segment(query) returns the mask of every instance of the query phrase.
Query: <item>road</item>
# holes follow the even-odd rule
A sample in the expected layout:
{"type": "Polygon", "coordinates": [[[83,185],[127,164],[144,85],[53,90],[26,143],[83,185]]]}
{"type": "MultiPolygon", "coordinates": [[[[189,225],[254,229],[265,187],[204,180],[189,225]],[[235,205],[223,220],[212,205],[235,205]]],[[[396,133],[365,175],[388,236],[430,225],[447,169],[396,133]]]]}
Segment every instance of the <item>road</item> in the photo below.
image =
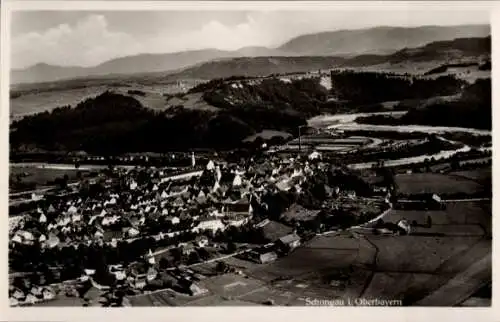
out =
{"type": "MultiPolygon", "coordinates": [[[[211,259],[201,262],[188,265],[182,265],[178,267],[180,268],[189,268],[198,266],[206,264],[223,260],[229,258],[248,252],[252,251],[254,249],[246,249],[234,253],[215,258],[211,259]]],[[[175,268],[170,268],[167,270],[174,270],[177,268],[173,267],[175,268]]]]}
{"type": "Polygon", "coordinates": [[[475,134],[476,135],[491,135],[491,131],[468,128],[435,126],[413,125],[395,126],[383,125],[359,124],[354,122],[341,122],[328,126],[328,129],[349,130],[379,131],[388,131],[407,132],[405,133],[414,132],[431,133],[435,134],[450,133],[454,132],[475,134]]]}
{"type": "MultiPolygon", "coordinates": [[[[448,158],[460,152],[467,152],[472,149],[468,146],[463,146],[463,147],[455,150],[441,151],[437,153],[430,155],[424,155],[406,158],[397,159],[391,160],[384,160],[383,167],[392,167],[411,164],[424,162],[426,158],[429,159],[433,158],[437,160],[444,158],[448,158]]],[[[369,169],[378,164],[378,162],[367,162],[363,163],[349,164],[348,167],[355,170],[365,169],[369,169]]]]}
{"type": "Polygon", "coordinates": [[[308,120],[308,126],[319,126],[327,124],[330,124],[331,127],[338,126],[345,124],[351,124],[359,117],[365,117],[375,115],[389,115],[393,116],[398,115],[402,115],[406,113],[406,111],[393,111],[389,112],[385,112],[363,113],[341,114],[329,115],[322,115],[314,117],[308,120]]]}
{"type": "MultiPolygon", "coordinates": [[[[485,201],[490,201],[493,199],[489,198],[470,198],[466,199],[446,199],[442,200],[442,202],[447,203],[468,202],[485,201]]],[[[418,200],[406,200],[402,199],[404,200],[398,200],[399,203],[419,203],[423,201],[418,200]]]]}
{"type": "Polygon", "coordinates": [[[390,208],[386,210],[376,217],[361,225],[354,226],[349,229],[363,228],[368,224],[372,223],[384,218],[392,209],[392,203],[390,207],[390,208]]]}

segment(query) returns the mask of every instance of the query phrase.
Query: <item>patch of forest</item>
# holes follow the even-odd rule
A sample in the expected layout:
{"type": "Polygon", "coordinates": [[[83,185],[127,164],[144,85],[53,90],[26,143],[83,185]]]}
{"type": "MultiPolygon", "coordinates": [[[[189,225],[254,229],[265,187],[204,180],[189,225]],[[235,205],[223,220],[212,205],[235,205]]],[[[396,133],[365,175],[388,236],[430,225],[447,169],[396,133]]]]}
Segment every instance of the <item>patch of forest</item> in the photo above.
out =
{"type": "Polygon", "coordinates": [[[444,96],[457,94],[466,83],[465,81],[458,79],[451,75],[439,77],[435,79],[420,78],[415,76],[405,75],[400,75],[389,73],[365,72],[343,71],[333,71],[331,75],[332,79],[332,94],[341,100],[346,100],[353,104],[368,104],[409,99],[424,99],[439,96],[444,96]]]}
{"type": "Polygon", "coordinates": [[[442,126],[473,128],[491,130],[492,126],[491,79],[488,78],[484,79],[479,79],[469,86],[465,87],[458,100],[437,102],[437,103],[428,105],[423,108],[415,108],[411,109],[405,114],[399,118],[378,115],[358,118],[356,122],[365,124],[384,125],[419,125],[442,126]]]}

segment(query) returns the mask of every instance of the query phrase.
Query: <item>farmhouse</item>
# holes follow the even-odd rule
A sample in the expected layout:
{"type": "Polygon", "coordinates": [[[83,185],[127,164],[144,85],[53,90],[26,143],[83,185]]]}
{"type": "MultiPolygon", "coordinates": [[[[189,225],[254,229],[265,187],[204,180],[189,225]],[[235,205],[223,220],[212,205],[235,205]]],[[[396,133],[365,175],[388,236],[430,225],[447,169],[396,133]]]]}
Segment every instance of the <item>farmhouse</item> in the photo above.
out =
{"type": "Polygon", "coordinates": [[[427,202],[427,207],[430,209],[438,210],[443,209],[445,205],[442,201],[441,197],[435,193],[426,200],[427,202]]]}
{"type": "Polygon", "coordinates": [[[266,252],[268,253],[260,254],[258,259],[260,263],[265,264],[263,263],[268,263],[272,262],[276,260],[278,256],[277,255],[275,252],[266,252]]]}
{"type": "Polygon", "coordinates": [[[208,245],[209,241],[207,237],[203,235],[196,237],[195,241],[198,247],[204,247],[208,245]]]}
{"type": "Polygon", "coordinates": [[[211,230],[214,232],[218,230],[218,229],[223,230],[225,230],[225,226],[223,222],[219,219],[207,219],[199,222],[199,224],[194,228],[193,229],[194,231],[205,230],[211,230]]]}
{"type": "Polygon", "coordinates": [[[411,234],[411,227],[407,220],[401,219],[397,224],[398,227],[404,231],[407,235],[411,234]]]}
{"type": "Polygon", "coordinates": [[[282,247],[286,250],[290,251],[300,246],[300,237],[294,233],[281,237],[278,241],[278,245],[282,247]]]}
{"type": "Polygon", "coordinates": [[[269,220],[270,219],[266,219],[254,226],[259,229],[261,233],[261,235],[266,241],[271,242],[275,242],[280,238],[292,233],[293,229],[292,228],[278,222],[269,220]]]}

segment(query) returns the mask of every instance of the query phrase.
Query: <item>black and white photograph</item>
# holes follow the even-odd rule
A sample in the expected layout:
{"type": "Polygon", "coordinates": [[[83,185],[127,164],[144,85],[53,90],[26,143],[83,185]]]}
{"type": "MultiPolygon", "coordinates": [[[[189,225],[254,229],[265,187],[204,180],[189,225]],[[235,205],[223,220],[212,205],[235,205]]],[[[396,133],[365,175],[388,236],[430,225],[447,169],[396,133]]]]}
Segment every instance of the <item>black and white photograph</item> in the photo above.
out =
{"type": "Polygon", "coordinates": [[[356,1],[339,6],[334,3],[271,6],[259,1],[246,6],[215,4],[134,9],[110,0],[107,8],[88,5],[26,9],[6,8],[8,45],[1,44],[3,59],[8,62],[6,90],[8,106],[1,106],[8,124],[8,169],[8,232],[8,306],[12,309],[54,308],[193,307],[389,307],[492,307],[492,59],[491,5],[473,6],[473,2],[424,4],[417,2],[368,6],[356,1]]]}

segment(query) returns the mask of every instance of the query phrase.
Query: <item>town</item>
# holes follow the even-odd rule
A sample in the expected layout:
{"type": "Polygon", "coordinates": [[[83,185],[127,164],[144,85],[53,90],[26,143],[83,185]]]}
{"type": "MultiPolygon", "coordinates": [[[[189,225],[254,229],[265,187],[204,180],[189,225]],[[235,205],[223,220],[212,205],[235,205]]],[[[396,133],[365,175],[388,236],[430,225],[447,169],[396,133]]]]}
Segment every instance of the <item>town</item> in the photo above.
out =
{"type": "MultiPolygon", "coordinates": [[[[415,200],[396,200],[394,170],[378,165],[370,165],[370,169],[384,174],[371,184],[350,168],[332,163],[331,156],[338,156],[338,149],[329,157],[319,152],[325,143],[346,148],[345,143],[354,144],[345,156],[354,155],[358,149],[373,148],[373,139],[352,137],[343,139],[344,131],[309,129],[299,138],[301,146],[296,146],[296,140],[275,147],[262,144],[250,159],[225,155],[229,162],[216,153],[184,154],[186,166],[173,168],[150,166],[131,166],[109,165],[97,171],[85,171],[85,166],[78,163],[93,159],[85,155],[75,166],[83,172],[74,182],[63,181],[51,190],[17,195],[20,200],[10,210],[19,209],[19,215],[10,218],[10,261],[12,285],[9,292],[11,305],[43,304],[55,301],[79,303],[86,306],[156,305],[146,300],[152,294],[163,294],[161,305],[180,305],[201,299],[238,304],[242,301],[215,299],[226,293],[209,288],[214,281],[223,278],[238,284],[238,280],[251,278],[245,272],[287,256],[302,244],[320,236],[368,231],[376,235],[407,235],[432,225],[433,218],[429,215],[419,222],[402,217],[385,223],[381,218],[394,209],[444,210],[446,206],[437,193],[428,193],[415,200]]],[[[255,304],[275,303],[274,296],[270,296],[255,304]]],[[[379,140],[380,149],[386,150],[385,140],[379,140]]]]}
{"type": "Polygon", "coordinates": [[[286,306],[492,306],[492,170],[493,158],[491,82],[491,31],[487,18],[481,25],[424,25],[383,27],[402,14],[372,15],[379,23],[362,29],[345,29],[338,21],[364,23],[357,13],[325,12],[211,12],[169,11],[159,12],[63,12],[55,18],[45,11],[16,12],[10,84],[8,249],[9,301],[11,308],[73,307],[286,306]],[[300,22],[322,20],[324,25],[310,28],[300,22]],[[34,35],[49,39],[42,46],[34,35]],[[154,30],[163,36],[148,39],[154,30]],[[193,40],[198,32],[211,34],[193,40]],[[135,34],[135,29],[147,28],[143,33],[135,34]],[[228,26],[231,19],[242,24],[228,26]]]}

